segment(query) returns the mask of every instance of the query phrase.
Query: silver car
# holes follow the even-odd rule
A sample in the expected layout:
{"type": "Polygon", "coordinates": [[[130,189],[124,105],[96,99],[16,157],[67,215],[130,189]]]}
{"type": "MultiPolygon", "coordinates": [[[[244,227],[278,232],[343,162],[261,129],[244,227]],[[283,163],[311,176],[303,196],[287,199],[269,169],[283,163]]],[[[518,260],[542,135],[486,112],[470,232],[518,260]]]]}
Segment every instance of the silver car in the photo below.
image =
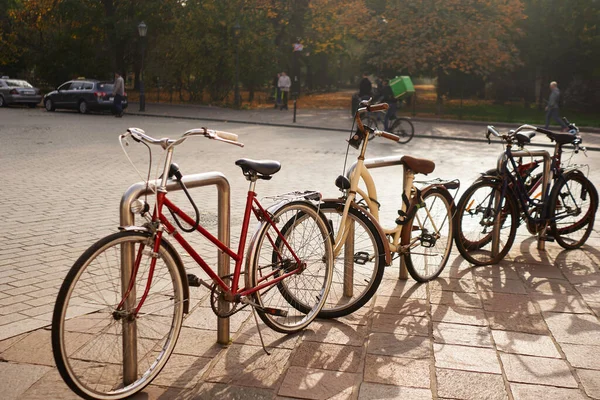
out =
{"type": "Polygon", "coordinates": [[[32,108],[34,108],[41,101],[42,97],[40,93],[40,90],[34,87],[26,81],[17,79],[10,79],[9,77],[3,76],[0,80],[0,107],[4,107],[13,104],[25,104],[32,108]]]}

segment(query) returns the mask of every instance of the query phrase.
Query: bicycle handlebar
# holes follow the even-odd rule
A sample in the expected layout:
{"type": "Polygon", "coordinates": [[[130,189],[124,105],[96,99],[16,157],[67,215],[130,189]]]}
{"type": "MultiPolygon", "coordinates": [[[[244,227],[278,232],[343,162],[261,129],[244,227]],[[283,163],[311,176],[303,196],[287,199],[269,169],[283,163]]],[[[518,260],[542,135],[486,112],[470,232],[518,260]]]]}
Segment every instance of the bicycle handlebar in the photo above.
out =
{"type": "Polygon", "coordinates": [[[375,129],[374,133],[376,136],[380,136],[387,139],[397,142],[401,139],[400,138],[398,135],[384,131],[376,130],[375,129]]]}
{"type": "Polygon", "coordinates": [[[378,103],[380,104],[371,105],[367,105],[366,109],[370,112],[384,111],[388,109],[389,107],[390,106],[386,103],[378,103]]]}
{"type": "MultiPolygon", "coordinates": [[[[509,143],[515,140],[517,133],[523,130],[532,130],[549,136],[551,140],[555,140],[557,133],[551,131],[544,128],[534,126],[532,125],[526,124],[519,127],[515,130],[511,130],[506,134],[501,134],[496,130],[494,126],[489,125],[487,126],[486,137],[490,144],[490,133],[509,143]]],[[[580,146],[582,142],[581,138],[578,134],[579,130],[574,123],[570,123],[566,118],[562,118],[565,122],[574,133],[568,133],[573,136],[573,140],[571,143],[574,147],[575,154],[581,150],[586,151],[585,147],[580,146]]]]}
{"type": "Polygon", "coordinates": [[[144,142],[148,144],[159,145],[166,150],[171,147],[177,146],[185,141],[189,136],[199,136],[201,135],[208,138],[236,145],[240,147],[244,147],[243,143],[238,142],[238,135],[228,132],[215,130],[204,128],[197,128],[186,131],[180,138],[176,139],[165,138],[157,139],[145,134],[143,129],[132,127],[127,129],[127,133],[120,135],[121,139],[131,136],[131,138],[137,142],[144,142]]]}

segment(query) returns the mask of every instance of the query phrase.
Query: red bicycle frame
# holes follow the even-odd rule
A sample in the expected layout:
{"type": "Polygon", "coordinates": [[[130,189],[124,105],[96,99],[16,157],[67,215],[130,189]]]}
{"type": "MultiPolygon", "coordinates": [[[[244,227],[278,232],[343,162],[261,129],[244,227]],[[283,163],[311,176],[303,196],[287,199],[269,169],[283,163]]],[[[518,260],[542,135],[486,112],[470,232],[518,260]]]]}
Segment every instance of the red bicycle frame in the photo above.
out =
{"type": "MultiPolygon", "coordinates": [[[[238,298],[249,295],[266,287],[276,284],[282,280],[301,271],[303,266],[301,261],[270,217],[269,213],[265,210],[257,199],[254,191],[250,190],[248,193],[238,249],[237,253],[216,238],[199,224],[194,229],[201,234],[235,261],[235,266],[231,288],[224,282],[183,237],[162,212],[163,207],[165,206],[189,225],[196,226],[195,220],[188,215],[167,198],[165,192],[158,192],[157,201],[152,218],[153,222],[160,221],[168,234],[172,235],[183,248],[222,290],[229,293],[231,297],[238,298]],[[239,289],[239,282],[251,211],[253,212],[257,219],[266,221],[275,231],[285,247],[290,251],[296,263],[296,268],[280,275],[280,270],[276,269],[261,278],[255,287],[239,289]]],[[[146,298],[150,289],[163,233],[163,229],[158,229],[155,234],[151,264],[145,290],[135,310],[134,315],[138,313],[146,298]]],[[[142,257],[144,245],[139,246],[128,288],[116,310],[121,310],[124,303],[132,290],[142,257]]],[[[267,238],[277,253],[280,260],[282,260],[282,255],[271,236],[267,233],[267,238]]]]}

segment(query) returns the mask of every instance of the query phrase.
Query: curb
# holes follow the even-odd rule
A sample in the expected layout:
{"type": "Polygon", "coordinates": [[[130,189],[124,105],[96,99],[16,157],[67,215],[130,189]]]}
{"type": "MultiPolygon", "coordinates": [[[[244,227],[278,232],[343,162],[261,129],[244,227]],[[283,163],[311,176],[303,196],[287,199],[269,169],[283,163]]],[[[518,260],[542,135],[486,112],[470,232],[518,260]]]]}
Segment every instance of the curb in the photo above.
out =
{"type": "MultiPolygon", "coordinates": [[[[158,118],[169,118],[176,119],[199,120],[217,122],[232,123],[248,125],[257,125],[301,129],[305,129],[325,131],[341,132],[348,133],[349,129],[342,129],[312,126],[277,123],[236,120],[217,118],[180,116],[134,112],[135,113],[127,112],[131,115],[158,118]]],[[[429,135],[422,135],[414,134],[415,138],[440,140],[469,142],[488,143],[487,139],[472,138],[429,135]]],[[[600,152],[600,147],[586,147],[586,151],[600,152]]],[[[539,144],[535,146],[553,148],[553,144],[539,144]]],[[[424,122],[446,122],[446,120],[421,120],[424,122]]],[[[478,125],[482,122],[470,121],[474,125],[478,125]]],[[[511,127],[516,125],[497,125],[500,126],[511,127]]],[[[414,119],[410,119],[416,121],[421,121],[420,119],[414,119]]]]}

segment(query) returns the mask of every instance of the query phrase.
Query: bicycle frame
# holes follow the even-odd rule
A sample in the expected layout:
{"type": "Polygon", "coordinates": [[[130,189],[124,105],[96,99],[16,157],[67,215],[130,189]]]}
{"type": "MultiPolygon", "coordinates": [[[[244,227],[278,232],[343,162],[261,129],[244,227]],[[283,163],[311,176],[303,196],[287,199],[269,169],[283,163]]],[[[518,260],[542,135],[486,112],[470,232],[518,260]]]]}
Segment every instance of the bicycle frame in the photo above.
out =
{"type": "MultiPolygon", "coordinates": [[[[199,224],[196,226],[196,221],[180,209],[166,197],[166,191],[158,190],[157,201],[152,218],[153,223],[161,222],[156,229],[153,247],[152,258],[145,290],[134,312],[136,316],[146,300],[151,284],[156,263],[156,256],[160,248],[161,239],[164,231],[173,236],[184,249],[209,276],[225,293],[225,298],[229,301],[238,301],[242,297],[250,295],[266,287],[274,285],[286,278],[298,272],[302,267],[300,260],[256,197],[256,193],[252,190],[248,191],[247,199],[237,252],[225,245],[199,224]],[[239,289],[239,282],[251,213],[259,220],[265,220],[275,231],[285,246],[293,256],[296,263],[296,268],[275,277],[280,271],[276,270],[262,277],[256,287],[239,289]],[[195,231],[202,235],[235,261],[235,267],[231,286],[226,284],[183,237],[162,212],[164,206],[188,224],[195,227],[195,231]],[[260,283],[268,279],[269,283],[260,283]]],[[[136,256],[128,289],[116,310],[121,310],[134,285],[144,247],[141,245],[136,256]]],[[[276,249],[274,241],[267,233],[267,237],[274,249],[276,249]]]]}

